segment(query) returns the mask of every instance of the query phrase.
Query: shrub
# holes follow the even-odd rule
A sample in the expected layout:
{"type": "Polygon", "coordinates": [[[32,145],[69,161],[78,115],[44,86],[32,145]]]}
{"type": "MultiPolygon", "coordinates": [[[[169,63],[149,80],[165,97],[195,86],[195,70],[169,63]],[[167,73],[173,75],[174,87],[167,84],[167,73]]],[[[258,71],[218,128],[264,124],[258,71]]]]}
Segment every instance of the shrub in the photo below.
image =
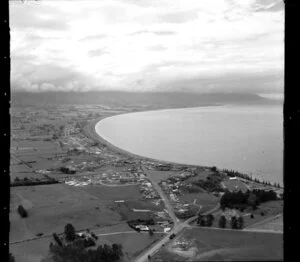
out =
{"type": "Polygon", "coordinates": [[[21,205],[19,205],[17,210],[18,210],[19,213],[22,218],[28,217],[28,214],[24,207],[21,205]]]}

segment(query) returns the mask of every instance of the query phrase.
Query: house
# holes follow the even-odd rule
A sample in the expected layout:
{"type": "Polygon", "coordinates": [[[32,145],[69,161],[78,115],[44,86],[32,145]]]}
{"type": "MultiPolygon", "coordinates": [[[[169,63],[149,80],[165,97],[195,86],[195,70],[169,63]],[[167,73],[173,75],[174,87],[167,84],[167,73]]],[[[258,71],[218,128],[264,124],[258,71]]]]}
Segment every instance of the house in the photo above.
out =
{"type": "Polygon", "coordinates": [[[148,227],[144,225],[138,225],[134,227],[136,227],[136,228],[141,230],[142,231],[149,231],[149,227],[148,227]]]}
{"type": "Polygon", "coordinates": [[[166,227],[165,229],[164,227],[164,233],[168,233],[171,229],[170,227],[166,227]]]}

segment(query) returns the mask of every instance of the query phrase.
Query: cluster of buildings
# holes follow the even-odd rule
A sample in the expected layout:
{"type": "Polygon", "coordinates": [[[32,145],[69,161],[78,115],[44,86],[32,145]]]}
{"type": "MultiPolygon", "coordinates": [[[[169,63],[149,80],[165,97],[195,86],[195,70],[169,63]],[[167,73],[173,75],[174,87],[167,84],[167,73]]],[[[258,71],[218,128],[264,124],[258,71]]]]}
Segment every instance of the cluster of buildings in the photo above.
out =
{"type": "Polygon", "coordinates": [[[181,188],[184,184],[184,181],[190,177],[195,175],[194,174],[189,172],[185,172],[176,177],[169,178],[166,180],[161,182],[161,186],[164,191],[167,195],[171,201],[172,204],[175,212],[178,216],[184,216],[191,213],[193,206],[180,200],[180,195],[184,194],[183,193],[181,189],[181,188]]]}
{"type": "Polygon", "coordinates": [[[152,184],[146,179],[144,175],[141,175],[144,177],[142,177],[138,180],[139,184],[139,188],[141,193],[142,193],[144,199],[155,200],[160,199],[160,197],[156,191],[153,188],[152,184]]]}

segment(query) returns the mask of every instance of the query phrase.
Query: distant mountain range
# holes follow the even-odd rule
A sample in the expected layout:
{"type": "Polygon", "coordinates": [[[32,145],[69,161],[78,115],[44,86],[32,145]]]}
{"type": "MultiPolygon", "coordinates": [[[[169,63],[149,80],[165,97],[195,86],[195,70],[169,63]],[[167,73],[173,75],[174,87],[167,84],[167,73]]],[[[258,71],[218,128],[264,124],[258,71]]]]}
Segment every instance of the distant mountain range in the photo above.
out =
{"type": "Polygon", "coordinates": [[[81,105],[94,104],[110,106],[140,106],[160,108],[165,108],[188,107],[219,104],[279,104],[283,102],[264,98],[255,94],[229,93],[212,93],[206,94],[175,92],[131,92],[104,91],[100,92],[11,92],[11,102],[12,106],[37,105],[35,106],[46,105],[65,105],[76,104],[81,105]]]}

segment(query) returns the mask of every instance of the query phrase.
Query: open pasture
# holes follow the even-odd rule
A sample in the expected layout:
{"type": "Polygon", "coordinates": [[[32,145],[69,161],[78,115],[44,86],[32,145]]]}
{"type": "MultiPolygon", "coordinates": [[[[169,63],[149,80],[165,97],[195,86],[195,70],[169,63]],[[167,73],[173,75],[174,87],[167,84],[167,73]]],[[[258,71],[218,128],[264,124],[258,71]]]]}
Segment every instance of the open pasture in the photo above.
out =
{"type": "Polygon", "coordinates": [[[178,240],[185,239],[189,241],[193,241],[197,250],[193,257],[187,258],[174,253],[170,249],[165,248],[158,252],[154,257],[154,261],[188,261],[242,261],[246,260],[250,261],[257,260],[255,261],[268,260],[283,260],[283,238],[282,234],[264,233],[224,230],[209,229],[199,228],[200,229],[193,228],[191,229],[186,229],[178,240]]]}
{"type": "MultiPolygon", "coordinates": [[[[115,224],[119,222],[121,217],[110,209],[111,200],[108,196],[106,199],[98,198],[95,193],[93,196],[81,188],[74,187],[63,184],[57,184],[53,185],[48,185],[25,187],[17,187],[11,188],[11,206],[10,219],[11,223],[10,242],[18,241],[34,237],[37,233],[50,234],[63,232],[64,226],[68,223],[72,223],[76,229],[91,228],[97,226],[101,226],[115,224]],[[19,204],[22,204],[28,213],[28,217],[21,219],[16,209],[19,204]]],[[[100,190],[102,189],[98,187],[95,191],[100,190]]]]}

